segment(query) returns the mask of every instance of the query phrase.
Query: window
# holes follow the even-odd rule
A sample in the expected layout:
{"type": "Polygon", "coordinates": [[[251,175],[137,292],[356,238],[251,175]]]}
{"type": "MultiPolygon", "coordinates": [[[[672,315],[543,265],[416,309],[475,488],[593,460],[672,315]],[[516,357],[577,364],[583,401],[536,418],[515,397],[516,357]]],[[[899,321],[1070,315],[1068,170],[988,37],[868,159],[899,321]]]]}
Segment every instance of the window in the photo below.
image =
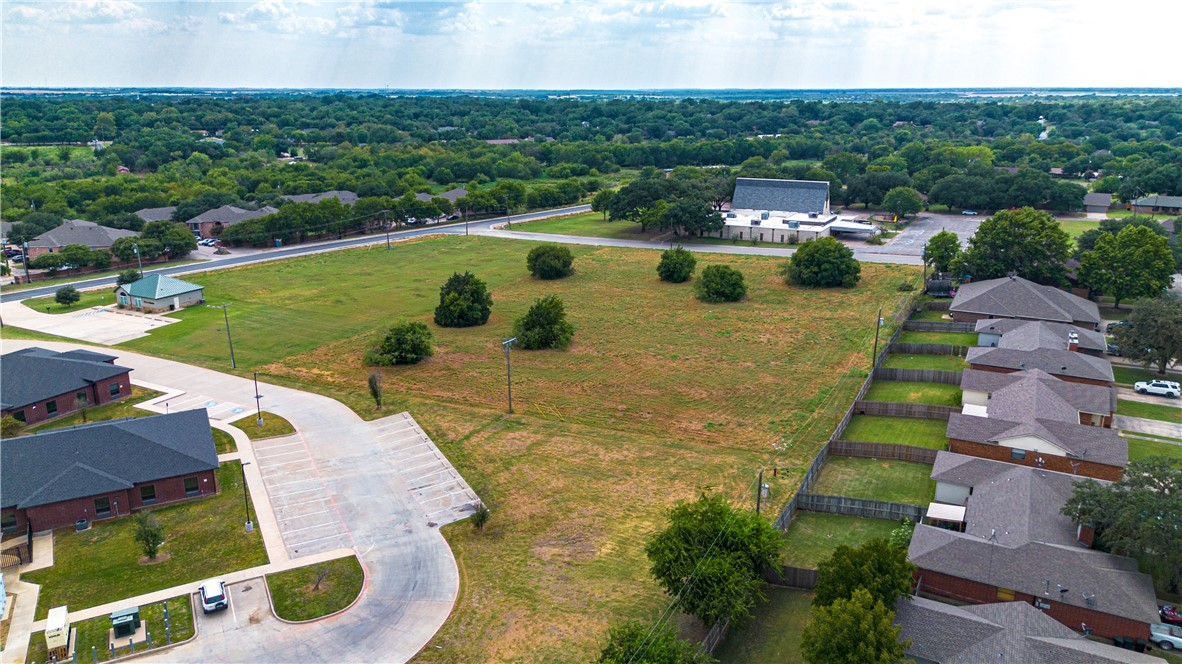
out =
{"type": "Polygon", "coordinates": [[[17,524],[16,517],[16,510],[4,510],[0,515],[0,529],[6,531],[15,529],[17,524]]]}
{"type": "Polygon", "coordinates": [[[47,412],[47,416],[52,417],[58,413],[58,409],[56,399],[51,401],[47,402],[46,407],[47,412]]]}
{"type": "Polygon", "coordinates": [[[75,402],[81,406],[89,405],[89,398],[87,392],[81,391],[76,393],[75,398],[75,402]]]}
{"type": "Polygon", "coordinates": [[[1019,449],[1011,449],[1011,458],[1017,460],[1024,460],[1026,457],[1026,451],[1019,449]]]}
{"type": "Polygon", "coordinates": [[[121,385],[118,383],[112,383],[109,388],[109,393],[111,397],[116,397],[120,395],[121,391],[121,385]]]}
{"type": "Polygon", "coordinates": [[[996,595],[998,600],[1007,601],[1013,601],[1015,598],[1015,594],[1014,590],[998,587],[996,590],[996,595]]]}
{"type": "Polygon", "coordinates": [[[186,496],[194,496],[198,494],[199,490],[198,477],[190,477],[184,479],[184,488],[186,496]]]}
{"type": "Polygon", "coordinates": [[[105,517],[111,515],[111,506],[110,499],[106,497],[95,499],[94,504],[96,518],[105,517]]]}
{"type": "Polygon", "coordinates": [[[26,422],[26,417],[25,413],[22,408],[22,410],[12,412],[11,415],[13,417],[17,420],[22,423],[26,422]]]}
{"type": "Polygon", "coordinates": [[[140,493],[143,504],[150,504],[155,502],[156,498],[156,493],[154,485],[146,485],[140,487],[140,493]]]}

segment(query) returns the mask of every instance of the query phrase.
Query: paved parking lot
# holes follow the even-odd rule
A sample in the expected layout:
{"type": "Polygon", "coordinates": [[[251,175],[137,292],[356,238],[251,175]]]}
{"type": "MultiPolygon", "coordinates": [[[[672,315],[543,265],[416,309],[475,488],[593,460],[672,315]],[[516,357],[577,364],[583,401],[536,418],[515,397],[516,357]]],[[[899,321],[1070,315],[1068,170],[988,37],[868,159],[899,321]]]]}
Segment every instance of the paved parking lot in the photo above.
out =
{"type": "Polygon", "coordinates": [[[256,458],[288,555],[294,558],[355,545],[345,526],[304,440],[299,434],[254,442],[253,447],[256,458]]]}
{"type": "Polygon", "coordinates": [[[479,498],[408,412],[373,423],[373,435],[376,442],[385,449],[384,456],[393,462],[408,489],[422,508],[424,517],[431,523],[442,525],[466,518],[476,509],[479,498]]]}
{"type": "Polygon", "coordinates": [[[162,412],[173,412],[205,408],[211,419],[228,422],[240,419],[248,410],[242,405],[199,394],[181,393],[169,397],[157,399],[152,403],[160,408],[162,412]]]}
{"type": "Polygon", "coordinates": [[[194,603],[199,632],[203,636],[211,634],[221,634],[275,620],[271,613],[263,578],[259,577],[242,582],[227,585],[227,592],[229,596],[229,608],[204,615],[200,608],[200,598],[198,593],[194,593],[194,603]]]}
{"type": "Polygon", "coordinates": [[[863,251],[874,252],[878,248],[883,253],[904,254],[920,256],[924,246],[931,236],[943,230],[951,231],[960,238],[962,246],[966,245],[984,219],[984,216],[969,216],[929,213],[922,213],[919,218],[911,222],[897,235],[881,247],[865,247],[863,251]]]}

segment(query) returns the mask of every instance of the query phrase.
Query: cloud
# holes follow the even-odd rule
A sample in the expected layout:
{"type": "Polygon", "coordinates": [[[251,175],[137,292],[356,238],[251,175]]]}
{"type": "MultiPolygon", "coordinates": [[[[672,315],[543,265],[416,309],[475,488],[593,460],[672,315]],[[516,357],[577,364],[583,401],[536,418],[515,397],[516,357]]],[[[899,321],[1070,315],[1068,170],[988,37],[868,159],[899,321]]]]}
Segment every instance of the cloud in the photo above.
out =
{"type": "Polygon", "coordinates": [[[35,22],[102,23],[117,23],[136,17],[144,11],[141,7],[127,0],[79,0],[74,2],[54,3],[51,10],[30,4],[12,3],[6,15],[7,20],[15,20],[21,22],[35,22]]]}

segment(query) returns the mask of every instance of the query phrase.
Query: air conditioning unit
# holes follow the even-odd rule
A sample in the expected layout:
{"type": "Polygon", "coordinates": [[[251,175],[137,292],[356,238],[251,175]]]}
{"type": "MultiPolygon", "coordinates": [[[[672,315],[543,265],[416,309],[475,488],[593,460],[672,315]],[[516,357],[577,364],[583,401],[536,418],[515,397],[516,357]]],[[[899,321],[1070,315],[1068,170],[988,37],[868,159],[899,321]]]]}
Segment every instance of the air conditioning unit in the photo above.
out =
{"type": "Polygon", "coordinates": [[[760,218],[761,220],[765,220],[769,219],[770,215],[770,213],[765,211],[766,212],[762,212],[760,218]]]}

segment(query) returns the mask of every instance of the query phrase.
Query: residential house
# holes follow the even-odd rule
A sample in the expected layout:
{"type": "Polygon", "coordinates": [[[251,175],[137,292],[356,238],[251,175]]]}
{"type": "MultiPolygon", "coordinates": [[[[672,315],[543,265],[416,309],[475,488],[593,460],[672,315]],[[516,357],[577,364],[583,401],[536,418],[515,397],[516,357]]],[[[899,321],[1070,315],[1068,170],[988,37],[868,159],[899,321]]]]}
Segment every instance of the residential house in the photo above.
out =
{"type": "Polygon", "coordinates": [[[311,194],[287,195],[282,197],[289,201],[299,203],[318,203],[326,199],[334,198],[345,205],[354,205],[359,197],[354,192],[343,190],[333,190],[324,192],[311,194]]]}
{"type": "Polygon", "coordinates": [[[76,521],[120,517],[147,506],[212,495],[217,492],[216,473],[219,461],[206,410],[199,409],[141,418],[111,420],[5,439],[0,444],[0,504],[4,530],[20,530],[31,524],[32,531],[43,531],[74,525],[76,521]]]}
{"type": "Polygon", "coordinates": [[[974,346],[968,349],[965,360],[973,369],[1006,373],[1017,371],[1040,369],[1062,380],[1102,386],[1110,385],[1113,381],[1112,365],[1105,359],[1061,348],[1044,348],[1024,349],[974,346]]]}
{"type": "Polygon", "coordinates": [[[45,232],[28,242],[28,259],[33,260],[42,255],[56,252],[68,245],[83,245],[93,250],[109,250],[115,240],[124,237],[137,237],[138,233],[131,231],[103,226],[87,221],[74,219],[64,221],[60,226],[45,232]]]}
{"type": "Polygon", "coordinates": [[[1091,640],[1051,618],[1031,604],[1016,601],[962,606],[956,606],[920,597],[898,599],[895,620],[901,629],[900,638],[911,640],[905,656],[917,664],[958,664],[970,662],[997,662],[1035,664],[1053,664],[1063,662],[1086,662],[1090,664],[1163,664],[1160,658],[1091,640]]]}
{"type": "Polygon", "coordinates": [[[277,208],[266,206],[257,210],[248,210],[229,205],[225,205],[205,212],[190,219],[186,223],[193,232],[205,238],[211,238],[221,233],[220,229],[245,221],[262,217],[278,212],[277,208]]]}
{"type": "Polygon", "coordinates": [[[1182,196],[1153,195],[1139,198],[1135,200],[1131,203],[1131,208],[1133,212],[1140,214],[1172,214],[1170,215],[1182,214],[1182,196]]]}
{"type": "Polygon", "coordinates": [[[1112,195],[1109,193],[1087,193],[1083,199],[1084,211],[1090,213],[1107,213],[1112,203],[1112,195]]]}
{"type": "Polygon", "coordinates": [[[150,274],[134,282],[118,286],[116,290],[116,299],[119,305],[151,313],[176,310],[196,304],[204,303],[203,287],[171,277],[158,274],[150,274]]]}
{"type": "Polygon", "coordinates": [[[975,330],[978,334],[978,345],[984,347],[997,347],[1021,350],[1035,350],[1041,348],[1066,348],[1073,351],[1101,357],[1106,351],[1107,345],[1103,334],[1091,329],[1086,329],[1069,324],[1017,319],[981,319],[976,322],[975,330]]]}
{"type": "Polygon", "coordinates": [[[859,234],[868,236],[877,233],[877,228],[872,224],[860,222],[852,217],[840,217],[830,211],[829,182],[754,178],[738,178],[730,209],[725,214],[723,230],[719,232],[719,237],[740,240],[750,240],[788,244],[809,241],[839,233],[859,234]]]}
{"type": "Polygon", "coordinates": [[[1101,319],[1097,304],[1086,299],[1049,286],[1044,286],[1016,276],[964,284],[960,286],[950,308],[952,319],[959,322],[974,322],[986,318],[1008,318],[1066,323],[1090,330],[1097,330],[1101,319]]]}
{"type": "Polygon", "coordinates": [[[131,393],[130,368],[114,365],[116,357],[84,350],[57,352],[35,347],[6,353],[0,359],[0,384],[4,385],[0,397],[0,416],[10,416],[28,424],[33,424],[86,407],[100,405],[120,399],[131,393]]]}
{"type": "MultiPolygon", "coordinates": [[[[1115,410],[1117,395],[1113,388],[1060,380],[1039,369],[1021,372],[1004,373],[967,369],[962,372],[960,385],[962,392],[962,406],[977,406],[984,409],[993,407],[995,411],[1006,404],[1010,392],[1018,393],[1013,386],[1031,384],[1027,390],[1047,390],[1046,398],[1053,401],[1054,408],[1040,413],[1046,415],[1056,415],[1065,422],[1110,428],[1115,410]],[[992,396],[996,392],[1001,400],[994,403],[992,396]]],[[[985,411],[976,412],[966,408],[965,413],[987,416],[985,411]]],[[[1038,396],[1028,392],[1032,398],[1038,396]]]]}
{"type": "Polygon", "coordinates": [[[1138,571],[1137,560],[1088,549],[1092,533],[1060,513],[1080,477],[943,452],[938,453],[931,477],[937,481],[937,504],[933,504],[924,523],[916,525],[907,555],[916,568],[917,591],[971,604],[1017,601],[1029,604],[1067,627],[1107,638],[1148,638],[1149,625],[1158,621],[1155,593],[1151,577],[1138,571]]]}
{"type": "Polygon", "coordinates": [[[157,221],[171,220],[173,214],[177,206],[167,206],[169,207],[146,208],[135,211],[134,214],[141,218],[146,223],[157,221]]]}
{"type": "Polygon", "coordinates": [[[444,198],[454,205],[458,199],[468,194],[467,190],[463,188],[454,188],[438,194],[434,194],[422,192],[414,194],[416,198],[421,201],[428,202],[435,198],[444,198]]]}

